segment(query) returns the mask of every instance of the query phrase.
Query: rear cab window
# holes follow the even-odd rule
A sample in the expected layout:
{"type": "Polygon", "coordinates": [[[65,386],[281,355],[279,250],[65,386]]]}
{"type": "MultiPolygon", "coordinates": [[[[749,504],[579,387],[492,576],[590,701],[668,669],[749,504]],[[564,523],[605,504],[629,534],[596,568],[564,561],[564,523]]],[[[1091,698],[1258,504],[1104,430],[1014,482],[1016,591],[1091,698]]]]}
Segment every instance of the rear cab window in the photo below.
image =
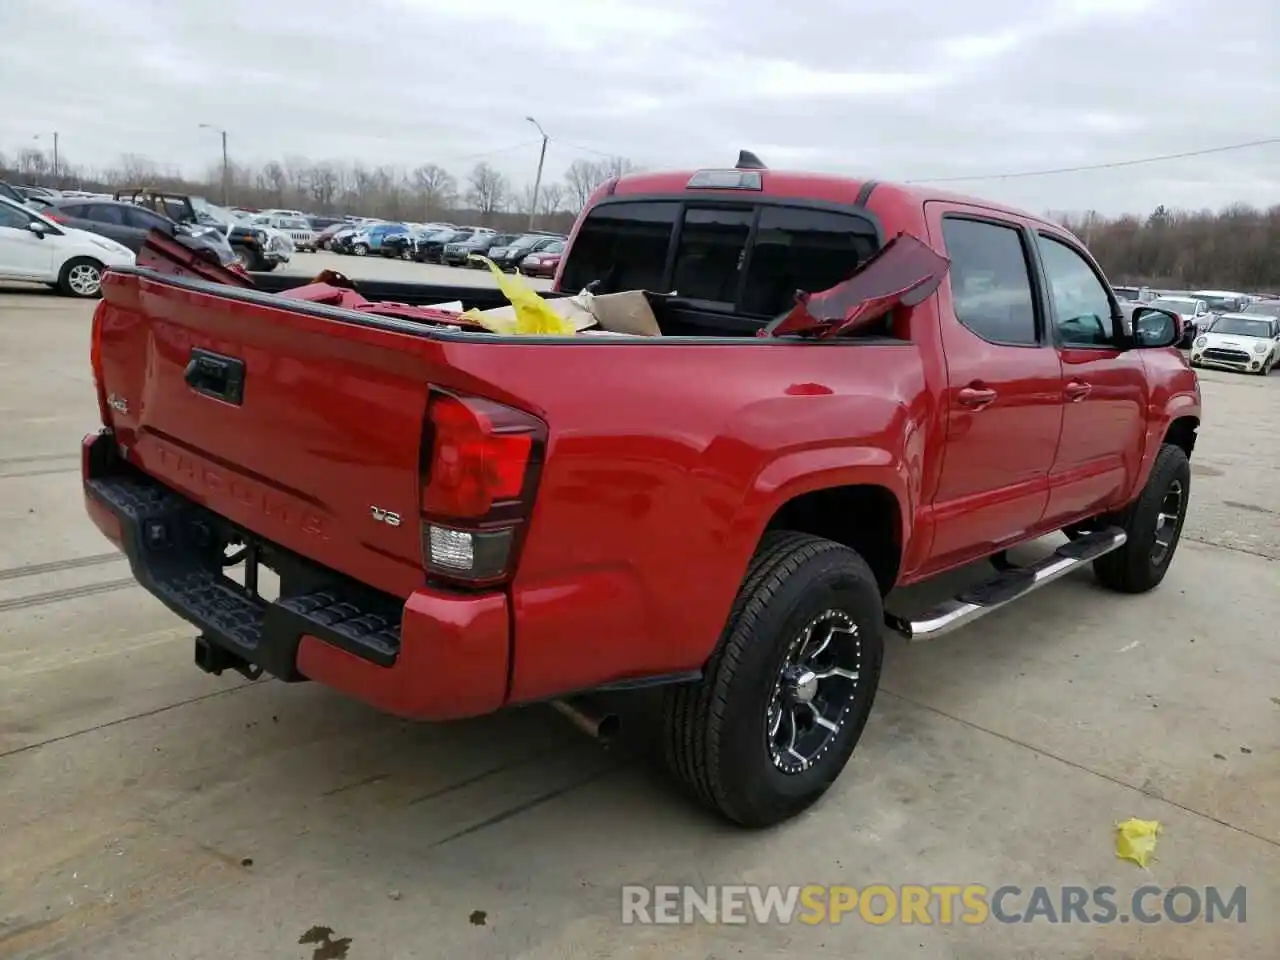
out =
{"type": "Polygon", "coordinates": [[[575,292],[599,280],[598,292],[639,289],[676,295],[701,307],[765,322],[791,308],[796,290],[823,291],[844,280],[880,247],[876,222],[854,210],[829,210],[798,200],[719,198],[696,195],[686,198],[603,201],[591,210],[580,226],[562,274],[560,288],[575,292]]]}

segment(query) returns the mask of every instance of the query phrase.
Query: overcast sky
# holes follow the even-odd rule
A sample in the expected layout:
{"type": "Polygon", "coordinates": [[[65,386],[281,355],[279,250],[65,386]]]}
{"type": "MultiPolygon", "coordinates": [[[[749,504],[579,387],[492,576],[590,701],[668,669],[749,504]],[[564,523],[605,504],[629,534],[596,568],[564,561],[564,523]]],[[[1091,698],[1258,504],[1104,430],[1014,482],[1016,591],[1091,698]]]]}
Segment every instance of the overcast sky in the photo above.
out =
{"type": "MultiPolygon", "coordinates": [[[[730,165],[740,147],[752,148],[771,166],[866,174],[885,180],[1001,174],[1170,154],[1280,136],[1280,4],[1272,0],[923,0],[802,0],[791,8],[762,0],[56,0],[0,0],[0,152],[10,155],[60,133],[62,154],[76,164],[108,165],[128,151],[196,174],[218,159],[218,139],[201,122],[228,129],[232,159],[259,161],[287,155],[403,165],[437,162],[460,174],[484,158],[520,184],[533,179],[539,135],[524,117],[533,114],[549,134],[548,175],[557,176],[575,159],[617,153],[649,168],[730,165]]],[[[1198,158],[1084,173],[950,183],[946,187],[1037,210],[1147,211],[1159,203],[1200,209],[1242,201],[1264,206],[1280,203],[1280,144],[1198,158]]]]}

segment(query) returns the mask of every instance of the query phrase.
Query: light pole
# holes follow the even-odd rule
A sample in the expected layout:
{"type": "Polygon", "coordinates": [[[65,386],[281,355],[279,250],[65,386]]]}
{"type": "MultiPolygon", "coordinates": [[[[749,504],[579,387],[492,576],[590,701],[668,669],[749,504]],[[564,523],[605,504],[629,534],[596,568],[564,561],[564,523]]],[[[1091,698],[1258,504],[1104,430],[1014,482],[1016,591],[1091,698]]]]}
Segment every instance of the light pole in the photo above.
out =
{"type": "Polygon", "coordinates": [[[210,124],[201,123],[199,128],[211,130],[220,134],[222,150],[222,203],[223,207],[229,207],[229,166],[227,144],[227,132],[210,124]]]}
{"type": "Polygon", "coordinates": [[[528,228],[531,232],[534,227],[537,213],[542,175],[547,145],[549,138],[536,119],[530,116],[525,119],[536,127],[542,138],[539,159],[533,192],[528,228]]]}
{"type": "MultiPolygon", "coordinates": [[[[56,130],[52,132],[53,148],[53,179],[56,186],[59,175],[59,134],[56,130]]],[[[39,140],[42,136],[38,134],[32,139],[39,140]]]]}

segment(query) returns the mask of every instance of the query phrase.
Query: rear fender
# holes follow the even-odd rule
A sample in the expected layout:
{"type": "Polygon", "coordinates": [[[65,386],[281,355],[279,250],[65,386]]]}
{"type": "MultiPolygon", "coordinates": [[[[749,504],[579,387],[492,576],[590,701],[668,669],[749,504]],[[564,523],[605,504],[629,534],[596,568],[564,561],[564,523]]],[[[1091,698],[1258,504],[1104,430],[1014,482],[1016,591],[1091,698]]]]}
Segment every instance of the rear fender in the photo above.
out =
{"type": "Polygon", "coordinates": [[[771,461],[757,475],[743,502],[739,522],[734,528],[747,530],[751,533],[741,545],[740,569],[744,571],[770,521],[785,504],[802,495],[830,488],[859,485],[883,487],[893,495],[899,506],[898,541],[904,551],[912,533],[918,498],[912,488],[906,463],[886,449],[872,446],[840,446],[791,451],[771,461]]]}

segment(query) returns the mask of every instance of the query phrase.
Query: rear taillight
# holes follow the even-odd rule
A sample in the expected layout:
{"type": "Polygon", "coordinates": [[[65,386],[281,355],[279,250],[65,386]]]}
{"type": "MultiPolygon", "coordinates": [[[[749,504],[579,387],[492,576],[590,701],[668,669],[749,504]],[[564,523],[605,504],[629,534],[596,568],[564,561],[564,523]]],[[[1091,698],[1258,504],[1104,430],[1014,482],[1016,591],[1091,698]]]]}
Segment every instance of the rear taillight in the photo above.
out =
{"type": "Polygon", "coordinates": [[[421,512],[424,567],[434,576],[473,585],[489,585],[505,581],[512,572],[531,509],[546,441],[546,426],[540,419],[516,409],[482,398],[432,391],[429,397],[423,439],[421,512]]]}
{"type": "Polygon", "coordinates": [[[67,223],[68,221],[66,216],[58,213],[50,212],[42,214],[48,219],[60,223],[67,223]]]}
{"type": "Polygon", "coordinates": [[[91,328],[90,357],[91,369],[98,400],[101,423],[105,426],[111,426],[110,410],[106,396],[102,366],[102,344],[104,317],[107,307],[105,301],[100,301],[94,311],[91,328]]]}

